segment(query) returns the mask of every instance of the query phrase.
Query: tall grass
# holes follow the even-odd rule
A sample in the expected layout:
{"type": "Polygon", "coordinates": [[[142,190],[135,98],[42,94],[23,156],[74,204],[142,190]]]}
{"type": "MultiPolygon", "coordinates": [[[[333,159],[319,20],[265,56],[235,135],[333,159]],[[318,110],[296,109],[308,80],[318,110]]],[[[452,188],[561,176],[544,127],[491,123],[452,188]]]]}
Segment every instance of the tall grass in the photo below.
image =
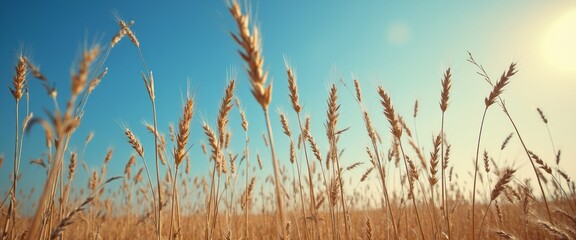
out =
{"type": "MultiPolygon", "coordinates": [[[[17,57],[10,90],[15,102],[15,127],[12,181],[0,206],[1,239],[389,239],[528,239],[576,239],[576,188],[569,171],[562,168],[560,151],[554,144],[548,121],[542,109],[538,108],[539,116],[546,125],[556,164],[552,167],[528,147],[503,98],[503,91],[518,70],[513,62],[495,83],[481,66],[469,53],[468,61],[478,68],[480,76],[493,87],[484,101],[473,166],[473,189],[469,190],[450,162],[451,145],[447,140],[446,121],[452,85],[452,69],[446,69],[441,80],[439,131],[433,137],[429,156],[417,136],[418,100],[413,107],[414,135],[393,104],[389,93],[381,86],[363,94],[360,79],[353,79],[354,90],[348,89],[358,105],[366,134],[355,136],[354,143],[366,142],[365,156],[353,156],[353,163],[343,151],[348,147],[339,143],[357,126],[342,127],[341,85],[347,88],[346,79],[329,87],[324,126],[327,146],[322,148],[311,128],[321,114],[304,115],[300,99],[296,72],[285,59],[285,67],[291,113],[279,112],[280,127],[272,124],[270,114],[273,87],[265,67],[260,30],[250,22],[250,17],[238,2],[232,1],[227,8],[237,28],[230,33],[245,68],[254,99],[262,109],[266,131],[262,136],[271,155],[256,153],[258,167],[250,165],[254,158],[252,137],[260,138],[261,133],[248,132],[248,120],[251,116],[244,111],[236,94],[236,76],[229,76],[215,122],[203,121],[201,128],[191,123],[196,106],[204,106],[187,93],[177,128],[171,127],[167,139],[158,129],[154,78],[144,59],[140,43],[132,30],[133,22],[127,22],[116,16],[119,30],[105,47],[94,45],[84,49],[71,78],[70,96],[60,109],[57,89],[24,54],[17,57]],[[83,150],[70,149],[72,136],[80,125],[90,96],[106,75],[105,63],[112,50],[126,36],[136,48],[143,69],[141,74],[151,106],[152,124],[144,124],[154,139],[154,166],[145,157],[145,146],[128,126],[121,129],[134,153],[126,162],[123,176],[107,177],[107,167],[113,152],[109,149],[99,171],[86,167],[84,152],[93,135],[86,137],[83,150]],[[500,106],[514,130],[501,145],[500,152],[504,151],[513,136],[517,136],[535,175],[521,180],[512,162],[491,160],[488,150],[483,154],[484,172],[479,169],[480,152],[488,110],[493,105],[500,106]],[[34,126],[41,126],[45,136],[46,158],[34,159],[30,163],[46,169],[46,181],[35,184],[41,193],[39,199],[32,199],[32,194],[24,194],[17,183],[30,176],[20,176],[21,153],[28,150],[23,145],[24,134],[34,126]],[[27,73],[40,80],[55,105],[46,119],[35,117],[28,107],[27,73]],[[379,97],[384,116],[387,128],[379,129],[364,101],[365,95],[379,97]],[[234,137],[230,127],[238,123],[243,130],[241,151],[237,152],[231,147],[234,137]],[[191,154],[190,147],[195,146],[194,131],[207,137],[201,145],[204,156],[191,154]],[[192,175],[190,159],[205,158],[211,166],[192,175]],[[35,202],[33,217],[18,214],[23,202],[35,202]],[[288,139],[287,144],[275,145],[274,130],[282,130],[288,139]],[[79,186],[83,176],[77,174],[80,165],[88,174],[88,186],[79,186]],[[289,154],[290,163],[282,164],[279,160],[280,149],[289,154]],[[262,159],[272,161],[271,175],[263,168],[262,159]],[[20,116],[22,99],[26,99],[26,114],[23,121],[20,116]],[[239,109],[239,121],[229,115],[235,106],[239,109]],[[105,185],[121,178],[123,183],[116,188],[105,185]],[[296,132],[289,126],[292,121],[297,123],[296,132]],[[533,182],[537,182],[539,191],[533,191],[533,182]],[[491,186],[482,193],[481,186],[491,186]]],[[[0,168],[5,159],[0,154],[0,168]]]]}

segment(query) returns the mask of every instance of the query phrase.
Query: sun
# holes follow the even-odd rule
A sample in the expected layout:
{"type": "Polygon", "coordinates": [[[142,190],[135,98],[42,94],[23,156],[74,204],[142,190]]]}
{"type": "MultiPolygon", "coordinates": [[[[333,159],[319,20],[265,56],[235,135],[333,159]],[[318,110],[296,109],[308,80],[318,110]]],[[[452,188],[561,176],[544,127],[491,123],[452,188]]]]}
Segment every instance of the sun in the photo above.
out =
{"type": "Polygon", "coordinates": [[[555,69],[572,73],[576,73],[576,9],[574,9],[556,19],[549,27],[543,38],[543,51],[548,61],[555,69]]]}

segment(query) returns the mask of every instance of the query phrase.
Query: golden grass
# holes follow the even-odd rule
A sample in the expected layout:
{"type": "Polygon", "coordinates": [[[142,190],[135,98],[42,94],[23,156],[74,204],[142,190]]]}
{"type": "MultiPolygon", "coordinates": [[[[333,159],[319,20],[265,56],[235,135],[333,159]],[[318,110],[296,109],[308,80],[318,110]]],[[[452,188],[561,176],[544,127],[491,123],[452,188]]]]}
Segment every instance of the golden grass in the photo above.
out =
{"type": "MultiPolygon", "coordinates": [[[[473,169],[474,183],[472,192],[461,183],[450,160],[451,145],[447,142],[444,123],[445,113],[449,110],[452,79],[451,68],[446,69],[442,77],[439,106],[442,120],[439,133],[433,135],[431,154],[426,154],[418,141],[416,129],[419,101],[415,101],[412,114],[415,123],[411,127],[394,107],[390,96],[382,86],[366,95],[378,94],[390,135],[373,125],[372,115],[364,106],[360,80],[353,79],[354,91],[350,91],[358,105],[369,145],[365,147],[366,156],[359,156],[351,163],[342,162],[344,147],[338,144],[351,128],[339,126],[341,108],[338,87],[335,83],[329,87],[324,128],[328,146],[322,148],[313,134],[311,121],[322,118],[317,114],[303,118],[304,106],[300,104],[296,72],[285,60],[288,97],[294,115],[279,112],[280,128],[273,128],[269,115],[269,107],[272,103],[272,84],[267,84],[260,30],[250,24],[250,19],[238,2],[232,1],[228,9],[237,27],[237,33],[230,34],[238,47],[256,101],[263,109],[267,131],[262,137],[271,154],[255,153],[259,166],[250,166],[252,137],[259,140],[260,133],[249,132],[248,117],[235,94],[236,80],[231,78],[225,89],[213,130],[208,122],[203,122],[202,127],[207,143],[201,145],[205,156],[193,156],[189,153],[195,102],[192,97],[187,96],[177,128],[170,126],[170,142],[158,131],[153,76],[145,63],[140,43],[131,29],[133,21],[127,22],[116,16],[120,28],[105,50],[96,45],[84,50],[73,74],[66,107],[61,111],[56,100],[57,92],[46,76],[24,56],[18,56],[10,91],[15,100],[16,113],[13,181],[0,207],[1,239],[473,239],[576,239],[576,187],[568,172],[560,167],[561,152],[556,150],[548,131],[556,158],[555,165],[528,149],[503,100],[503,91],[517,71],[513,62],[495,83],[470,54],[468,61],[478,67],[480,76],[493,87],[484,100],[484,110],[479,132],[473,169]],[[123,176],[107,178],[107,167],[113,157],[113,151],[108,149],[100,170],[89,170],[84,163],[83,151],[68,151],[69,141],[81,121],[88,97],[106,75],[107,69],[102,67],[111,50],[126,35],[138,50],[143,69],[142,76],[152,108],[153,124],[144,124],[154,139],[155,165],[153,169],[148,168],[142,143],[129,128],[122,129],[130,147],[136,152],[125,162],[123,176]],[[499,104],[516,131],[506,136],[499,151],[504,150],[514,136],[518,137],[536,174],[527,180],[514,177],[515,171],[505,162],[498,166],[485,149],[483,156],[483,170],[479,169],[480,149],[484,124],[488,108],[499,104]],[[18,192],[19,166],[24,132],[38,123],[45,131],[47,156],[29,162],[47,169],[47,180],[37,184],[41,193],[39,200],[18,192]],[[47,87],[47,94],[54,100],[55,110],[44,120],[27,112],[22,121],[18,114],[19,101],[28,101],[26,89],[28,70],[47,87]],[[273,130],[282,130],[289,143],[279,147],[287,150],[289,162],[279,165],[275,150],[273,130]],[[229,127],[237,123],[244,131],[244,146],[240,152],[235,152],[230,145],[234,137],[229,127]],[[191,176],[191,159],[204,158],[211,162],[211,167],[191,176]],[[19,214],[24,201],[35,202],[35,213],[30,219],[19,214]],[[76,172],[80,163],[88,173],[88,185],[79,186],[76,172]],[[273,173],[266,176],[262,161],[272,161],[273,173]],[[241,120],[231,123],[230,113],[236,105],[241,120]],[[491,185],[488,191],[477,191],[477,181],[491,185]],[[108,188],[107,184],[121,178],[123,183],[116,188],[108,188]],[[160,163],[166,167],[165,178],[160,177],[160,163]],[[533,181],[538,182],[540,193],[533,192],[533,181]],[[154,184],[150,172],[155,170],[157,177],[154,184]],[[185,159],[185,171],[178,170],[185,159]],[[407,142],[412,149],[403,149],[407,142]],[[137,156],[144,166],[138,166],[137,156]],[[391,137],[391,143],[382,140],[391,137]],[[143,181],[145,169],[147,183],[143,181]],[[348,179],[358,183],[355,187],[348,179]]],[[[539,107],[539,116],[548,129],[549,121],[539,107]]],[[[85,149],[92,138],[92,132],[83,143],[85,149]]],[[[0,154],[0,168],[5,160],[0,154]]]]}

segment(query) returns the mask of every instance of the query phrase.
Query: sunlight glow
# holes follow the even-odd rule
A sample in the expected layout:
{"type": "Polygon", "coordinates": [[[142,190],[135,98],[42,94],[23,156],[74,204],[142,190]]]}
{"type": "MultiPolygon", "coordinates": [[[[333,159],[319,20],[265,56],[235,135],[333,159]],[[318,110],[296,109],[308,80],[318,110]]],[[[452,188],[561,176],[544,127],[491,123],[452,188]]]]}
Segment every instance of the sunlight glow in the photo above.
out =
{"type": "Polygon", "coordinates": [[[543,37],[543,52],[547,59],[547,60],[555,69],[572,73],[576,73],[576,10],[572,10],[556,19],[551,25],[543,37]]]}

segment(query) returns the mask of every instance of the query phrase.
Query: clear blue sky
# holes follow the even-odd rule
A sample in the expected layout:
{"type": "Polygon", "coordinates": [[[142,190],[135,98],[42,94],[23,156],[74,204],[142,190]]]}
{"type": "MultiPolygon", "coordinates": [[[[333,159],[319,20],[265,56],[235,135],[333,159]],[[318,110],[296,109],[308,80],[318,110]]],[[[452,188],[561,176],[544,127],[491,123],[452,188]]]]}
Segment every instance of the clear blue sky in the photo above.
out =
{"type": "MultiPolygon", "coordinates": [[[[362,84],[367,106],[380,132],[386,133],[387,129],[375,89],[379,84],[387,89],[397,110],[412,124],[411,114],[414,100],[420,100],[420,112],[417,124],[420,141],[428,153],[432,136],[440,130],[439,96],[441,75],[448,66],[453,70],[453,87],[446,122],[447,138],[453,145],[452,162],[463,179],[472,168],[476,140],[485,97],[491,89],[476,73],[476,69],[465,61],[469,50],[495,80],[511,62],[518,62],[519,73],[512,78],[503,95],[529,147],[551,164],[553,155],[546,128],[537,115],[536,107],[541,107],[547,115],[556,148],[563,150],[561,166],[570,173],[576,172],[576,106],[576,48],[565,39],[576,39],[576,4],[572,1],[497,1],[481,2],[444,1],[413,4],[388,1],[298,1],[252,1],[250,5],[263,34],[265,64],[275,84],[271,108],[281,163],[288,164],[288,143],[281,131],[276,108],[288,113],[293,127],[296,121],[289,105],[283,59],[285,55],[297,70],[301,98],[305,113],[311,114],[313,135],[325,147],[324,127],[326,99],[329,85],[336,83],[339,88],[341,111],[340,127],[353,127],[342,136],[341,145],[345,146],[344,165],[367,160],[363,149],[368,142],[358,108],[349,92],[340,82],[341,77],[351,87],[352,76],[356,76],[362,84]],[[563,29],[560,19],[573,22],[563,29]]],[[[193,174],[207,174],[207,160],[200,152],[200,143],[206,141],[200,125],[204,119],[214,126],[219,102],[223,95],[227,72],[238,71],[237,95],[243,103],[249,118],[253,153],[259,153],[267,160],[269,152],[262,144],[261,136],[265,129],[261,110],[252,97],[237,47],[227,32],[237,31],[226,9],[226,1],[197,1],[172,1],[161,4],[155,1],[1,1],[0,6],[0,78],[5,86],[0,93],[0,153],[6,157],[0,172],[0,193],[7,191],[12,167],[14,128],[14,102],[9,91],[16,57],[23,50],[57,86],[61,104],[67,99],[71,70],[85,43],[99,42],[105,46],[118,29],[112,13],[116,10],[125,20],[136,20],[133,29],[140,41],[144,56],[155,77],[159,127],[167,135],[169,122],[176,123],[181,114],[183,98],[188,87],[195,96],[197,106],[191,129],[193,174]]],[[[108,148],[115,149],[108,176],[121,174],[132,150],[126,141],[121,126],[128,125],[144,143],[148,156],[152,156],[153,140],[140,122],[152,120],[147,93],[140,77],[142,69],[136,48],[125,38],[113,50],[107,62],[108,74],[90,98],[83,121],[70,145],[71,149],[81,150],[85,138],[92,130],[96,134],[83,157],[90,168],[99,169],[108,148]]],[[[25,137],[22,159],[23,189],[28,190],[45,175],[38,166],[28,164],[31,158],[42,157],[44,136],[39,127],[25,137]]],[[[489,112],[482,146],[497,158],[502,140],[513,130],[500,109],[494,106],[489,112]]],[[[29,77],[31,98],[30,107],[35,116],[45,116],[44,109],[52,112],[53,106],[38,81],[29,77]]],[[[518,140],[514,137],[509,148],[500,157],[517,167],[524,176],[532,176],[518,140]]],[[[238,114],[235,109],[231,114],[230,125],[234,133],[233,148],[240,153],[244,147],[238,114]]],[[[79,167],[77,182],[84,185],[88,174],[79,167]]],[[[357,170],[351,176],[361,175],[363,170],[357,170]]],[[[266,172],[272,164],[265,160],[266,172]]]]}

